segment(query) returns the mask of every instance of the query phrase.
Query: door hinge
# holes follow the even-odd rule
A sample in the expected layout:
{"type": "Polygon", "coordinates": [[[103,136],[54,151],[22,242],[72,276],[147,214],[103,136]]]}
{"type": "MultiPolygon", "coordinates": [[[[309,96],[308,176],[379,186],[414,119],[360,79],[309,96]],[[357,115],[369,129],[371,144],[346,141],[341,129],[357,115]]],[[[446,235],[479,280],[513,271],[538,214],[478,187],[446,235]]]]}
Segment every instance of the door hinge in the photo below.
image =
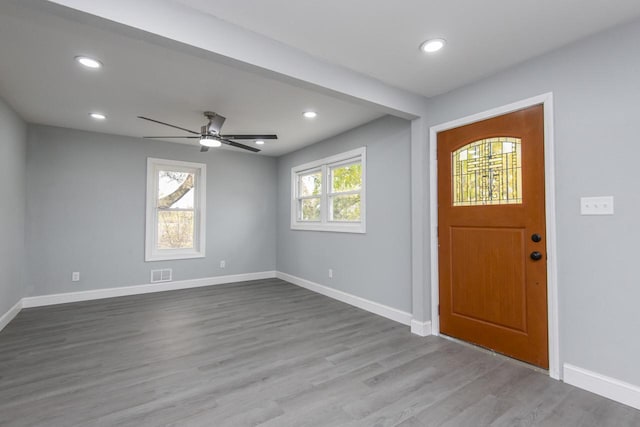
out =
{"type": "Polygon", "coordinates": [[[440,315],[440,306],[438,303],[437,310],[438,315],[440,315]]]}

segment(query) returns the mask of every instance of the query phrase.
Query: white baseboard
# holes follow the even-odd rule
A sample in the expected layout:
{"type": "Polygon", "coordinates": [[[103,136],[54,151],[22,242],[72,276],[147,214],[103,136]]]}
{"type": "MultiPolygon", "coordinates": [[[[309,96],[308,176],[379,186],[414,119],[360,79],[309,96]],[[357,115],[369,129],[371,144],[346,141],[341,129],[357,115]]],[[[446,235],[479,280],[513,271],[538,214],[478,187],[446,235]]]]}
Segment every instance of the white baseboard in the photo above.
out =
{"type": "Polygon", "coordinates": [[[22,307],[27,308],[67,303],[125,296],[167,291],[216,285],[246,281],[273,278],[277,277],[275,271],[260,272],[221,276],[179,281],[111,288],[46,295],[22,298],[22,307]]]}
{"type": "Polygon", "coordinates": [[[373,313],[379,315],[406,325],[411,325],[412,314],[344,292],[322,285],[285,273],[277,271],[276,277],[309,290],[329,297],[354,306],[373,313]]]}
{"type": "Polygon", "coordinates": [[[564,382],[599,395],[640,410],[640,387],[578,367],[564,363],[564,382]]]}
{"type": "Polygon", "coordinates": [[[14,318],[22,308],[28,308],[76,302],[150,293],[192,288],[272,278],[276,277],[317,293],[327,296],[403,324],[411,326],[412,333],[422,336],[431,335],[431,322],[419,322],[412,319],[412,314],[404,311],[375,302],[285,273],[273,271],[260,272],[169,282],[92,290],[28,297],[24,298],[0,318],[0,330],[14,318]]]}
{"type": "Polygon", "coordinates": [[[432,335],[431,321],[425,321],[423,322],[412,319],[411,322],[411,333],[423,337],[427,336],[432,335]]]}
{"type": "Polygon", "coordinates": [[[4,314],[0,318],[0,332],[16,317],[23,307],[23,303],[22,298],[4,314]]]}

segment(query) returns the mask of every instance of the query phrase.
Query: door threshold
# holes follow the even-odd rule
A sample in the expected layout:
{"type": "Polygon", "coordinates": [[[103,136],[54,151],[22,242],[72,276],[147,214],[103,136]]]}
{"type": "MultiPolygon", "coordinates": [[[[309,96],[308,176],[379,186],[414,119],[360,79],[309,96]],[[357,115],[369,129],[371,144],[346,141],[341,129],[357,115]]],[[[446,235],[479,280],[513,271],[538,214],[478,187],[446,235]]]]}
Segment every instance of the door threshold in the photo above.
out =
{"type": "Polygon", "coordinates": [[[472,348],[487,354],[500,358],[505,361],[513,363],[519,366],[525,367],[537,372],[549,375],[549,370],[545,369],[539,367],[508,356],[487,348],[453,337],[440,333],[439,336],[450,341],[460,344],[469,348],[472,348]]]}

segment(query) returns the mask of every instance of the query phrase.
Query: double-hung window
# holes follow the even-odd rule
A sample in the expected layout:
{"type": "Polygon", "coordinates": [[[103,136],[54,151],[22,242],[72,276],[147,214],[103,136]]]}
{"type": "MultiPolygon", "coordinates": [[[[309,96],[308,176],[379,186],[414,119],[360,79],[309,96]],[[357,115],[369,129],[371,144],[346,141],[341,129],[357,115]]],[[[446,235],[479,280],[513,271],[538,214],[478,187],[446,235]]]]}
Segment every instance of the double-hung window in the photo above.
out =
{"type": "Polygon", "coordinates": [[[147,191],[145,261],[151,261],[205,257],[205,202],[206,164],[149,158],[147,162],[147,191]]]}
{"type": "Polygon", "coordinates": [[[291,216],[291,229],[298,230],[328,231],[360,233],[365,233],[365,179],[366,149],[363,147],[358,149],[297,166],[292,168],[291,177],[292,181],[291,216]]]}

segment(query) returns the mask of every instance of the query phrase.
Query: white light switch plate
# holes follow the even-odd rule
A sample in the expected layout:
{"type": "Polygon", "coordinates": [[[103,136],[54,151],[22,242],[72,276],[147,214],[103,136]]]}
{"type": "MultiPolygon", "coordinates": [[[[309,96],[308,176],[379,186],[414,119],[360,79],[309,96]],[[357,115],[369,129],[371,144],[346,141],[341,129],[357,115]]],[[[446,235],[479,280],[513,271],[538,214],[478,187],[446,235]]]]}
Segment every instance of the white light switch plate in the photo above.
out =
{"type": "Polygon", "coordinates": [[[582,197],[580,200],[580,211],[581,215],[614,215],[614,200],[613,196],[603,196],[601,197],[582,197]]]}

